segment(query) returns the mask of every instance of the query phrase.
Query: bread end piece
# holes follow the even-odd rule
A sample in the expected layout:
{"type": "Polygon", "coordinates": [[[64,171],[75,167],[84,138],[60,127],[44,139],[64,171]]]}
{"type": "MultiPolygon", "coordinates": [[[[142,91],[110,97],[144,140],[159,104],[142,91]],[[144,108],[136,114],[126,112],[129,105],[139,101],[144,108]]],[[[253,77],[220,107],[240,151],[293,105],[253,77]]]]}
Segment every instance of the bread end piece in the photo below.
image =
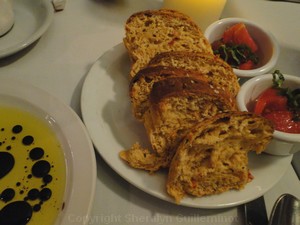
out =
{"type": "Polygon", "coordinates": [[[166,167],[163,165],[165,164],[164,159],[163,157],[158,155],[154,152],[149,149],[145,148],[142,147],[139,143],[135,143],[130,149],[121,151],[119,154],[119,157],[128,163],[131,167],[148,171],[152,173],[158,170],[162,167],[166,167]]]}
{"type": "Polygon", "coordinates": [[[201,30],[194,21],[192,21],[190,17],[174,10],[162,9],[157,10],[146,10],[132,14],[127,20],[125,24],[125,36],[123,41],[133,63],[130,74],[131,79],[140,69],[144,68],[155,55],[161,52],[180,50],[187,50],[193,52],[204,52],[213,53],[211,46],[201,30]]]}

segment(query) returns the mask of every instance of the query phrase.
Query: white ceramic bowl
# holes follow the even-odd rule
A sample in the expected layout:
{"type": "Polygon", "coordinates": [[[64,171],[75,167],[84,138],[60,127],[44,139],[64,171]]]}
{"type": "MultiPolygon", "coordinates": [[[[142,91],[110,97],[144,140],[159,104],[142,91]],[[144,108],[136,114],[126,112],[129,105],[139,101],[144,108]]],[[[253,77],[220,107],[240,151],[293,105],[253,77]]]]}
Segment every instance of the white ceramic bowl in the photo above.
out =
{"type": "MultiPolygon", "coordinates": [[[[255,100],[263,91],[272,86],[272,78],[273,80],[272,74],[265,74],[252,78],[247,81],[242,85],[237,97],[237,102],[238,106],[241,111],[250,111],[249,104],[255,100]]],[[[294,153],[300,150],[300,134],[293,134],[279,131],[275,130],[272,141],[264,152],[275,155],[289,155],[294,153]]],[[[289,75],[284,74],[285,79],[284,83],[284,87],[290,87],[291,89],[300,88],[300,77],[289,75]]]]}
{"type": "Polygon", "coordinates": [[[233,69],[235,73],[238,77],[244,77],[248,78],[264,74],[272,70],[276,64],[278,60],[280,51],[279,46],[275,38],[271,33],[252,22],[248,20],[241,18],[225,18],[215,22],[208,27],[205,31],[205,35],[211,44],[212,43],[217,40],[221,39],[222,36],[225,30],[231,26],[240,22],[244,23],[246,26],[248,31],[258,46],[259,49],[258,54],[259,59],[259,63],[256,68],[251,70],[247,70],[233,69]]]}
{"type": "Polygon", "coordinates": [[[12,27],[14,23],[14,13],[11,1],[4,0],[0,0],[0,37],[6,34],[12,27]]]}

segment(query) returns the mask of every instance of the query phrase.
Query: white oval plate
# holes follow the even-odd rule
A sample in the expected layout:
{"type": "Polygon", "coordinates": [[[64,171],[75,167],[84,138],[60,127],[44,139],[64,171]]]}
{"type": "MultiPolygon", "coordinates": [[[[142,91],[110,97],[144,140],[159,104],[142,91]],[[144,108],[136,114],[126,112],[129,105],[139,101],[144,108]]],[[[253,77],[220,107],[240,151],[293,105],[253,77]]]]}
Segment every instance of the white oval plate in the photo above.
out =
{"type": "Polygon", "coordinates": [[[25,48],[42,36],[49,26],[53,18],[54,10],[50,0],[14,0],[13,3],[15,17],[15,21],[13,26],[11,30],[6,34],[0,38],[0,58],[6,57],[19,51],[25,48]]]}
{"type": "Polygon", "coordinates": [[[77,115],[71,108],[48,93],[40,89],[16,80],[1,78],[0,87],[0,105],[17,107],[27,111],[45,120],[53,126],[51,126],[55,131],[64,151],[66,165],[67,177],[64,200],[64,207],[57,219],[55,224],[72,225],[76,224],[84,225],[88,223],[88,218],[93,203],[96,181],[96,164],[94,148],[83,123],[77,115]]]}
{"type": "MultiPolygon", "coordinates": [[[[163,200],[174,202],[166,192],[165,187],[167,173],[161,172],[151,175],[144,171],[134,169],[130,167],[120,159],[118,155],[121,150],[130,148],[137,141],[145,145],[149,145],[143,126],[132,116],[129,96],[128,95],[128,79],[130,67],[130,62],[126,51],[122,44],[119,44],[101,56],[92,67],[88,74],[84,83],[82,91],[81,104],[82,116],[94,144],[97,150],[105,160],[115,171],[129,182],[144,191],[163,200]]],[[[249,154],[249,167],[254,177],[253,181],[246,185],[245,189],[238,191],[230,191],[222,194],[198,198],[186,197],[181,201],[181,205],[199,208],[224,208],[239,205],[261,196],[276,184],[284,174],[291,162],[292,156],[284,157],[278,157],[265,154],[258,155],[254,154],[249,154]]]]}

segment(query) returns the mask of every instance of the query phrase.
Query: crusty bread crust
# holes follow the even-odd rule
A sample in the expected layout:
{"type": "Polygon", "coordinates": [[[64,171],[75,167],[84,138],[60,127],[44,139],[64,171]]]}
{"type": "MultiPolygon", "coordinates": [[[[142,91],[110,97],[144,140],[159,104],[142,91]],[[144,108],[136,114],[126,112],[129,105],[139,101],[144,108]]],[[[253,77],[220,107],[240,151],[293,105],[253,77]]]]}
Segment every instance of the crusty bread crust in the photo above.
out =
{"type": "Polygon", "coordinates": [[[132,62],[132,69],[129,76],[132,77],[141,69],[146,66],[152,57],[161,52],[177,50],[182,50],[206,52],[212,53],[212,49],[208,41],[204,36],[201,30],[194,21],[192,21],[190,17],[174,10],[162,9],[158,10],[149,10],[138,12],[130,16],[126,22],[125,27],[125,35],[123,42],[127,49],[132,62]]]}
{"type": "Polygon", "coordinates": [[[187,95],[193,94],[198,97],[204,94],[213,96],[217,98],[219,102],[223,101],[226,105],[230,106],[230,110],[237,110],[236,100],[227,92],[215,86],[209,84],[209,81],[204,78],[202,74],[189,74],[189,76],[174,76],[166,78],[167,79],[162,79],[154,83],[149,96],[149,101],[152,106],[158,105],[164,98],[168,98],[171,96],[177,98],[187,95]]]}
{"type": "Polygon", "coordinates": [[[209,80],[211,84],[216,85],[225,89],[235,97],[237,94],[240,88],[237,77],[234,73],[232,67],[219,57],[215,55],[207,53],[196,52],[180,51],[173,51],[171,52],[165,52],[158,54],[150,60],[147,66],[152,67],[162,66],[179,68],[184,69],[190,71],[196,71],[204,75],[209,80]]]}
{"type": "Polygon", "coordinates": [[[191,129],[179,146],[170,166],[167,184],[167,192],[174,197],[177,203],[187,194],[199,197],[206,195],[218,194],[229,190],[236,189],[238,190],[244,188],[248,181],[248,160],[247,153],[250,151],[262,152],[270,141],[274,130],[270,121],[260,116],[246,112],[231,112],[229,113],[219,114],[199,123],[191,129]]]}
{"type": "Polygon", "coordinates": [[[131,101],[133,114],[139,121],[143,121],[144,113],[148,110],[149,106],[149,95],[152,89],[154,83],[169,77],[192,77],[203,80],[207,79],[201,74],[197,72],[193,71],[189,71],[172,67],[156,66],[158,67],[146,67],[138,72],[135,77],[131,81],[129,87],[129,93],[131,101]]]}

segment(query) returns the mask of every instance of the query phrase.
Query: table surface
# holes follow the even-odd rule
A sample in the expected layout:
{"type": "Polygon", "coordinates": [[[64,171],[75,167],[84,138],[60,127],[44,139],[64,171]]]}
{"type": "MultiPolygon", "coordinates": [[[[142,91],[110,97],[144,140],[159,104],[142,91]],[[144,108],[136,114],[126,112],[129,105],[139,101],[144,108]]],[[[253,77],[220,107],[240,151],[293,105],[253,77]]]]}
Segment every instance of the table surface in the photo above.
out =
{"type": "MultiPolygon", "coordinates": [[[[91,66],[103,53],[121,42],[124,35],[124,24],[127,18],[133,13],[140,10],[161,8],[162,4],[161,0],[70,0],[63,11],[56,12],[49,28],[41,38],[29,47],[13,55],[0,60],[0,78],[9,77],[40,87],[60,99],[71,107],[80,117],[80,98],[82,85],[91,66]]],[[[180,224],[244,224],[238,207],[214,210],[197,209],[179,206],[166,202],[151,196],[136,188],[127,182],[111,169],[103,160],[100,155],[96,154],[97,160],[97,173],[96,190],[94,202],[89,219],[89,224],[180,224]]],[[[300,14],[300,4],[292,3],[275,2],[263,0],[227,0],[222,17],[243,17],[258,23],[273,33],[279,42],[281,49],[281,55],[276,67],[287,74],[300,75],[300,29],[299,24],[300,14]]],[[[290,193],[300,198],[300,182],[291,165],[284,177],[270,190],[265,194],[265,198],[268,214],[269,214],[276,199],[283,193],[290,193]]],[[[70,219],[74,219],[74,224],[86,219],[79,215],[70,219]]]]}

